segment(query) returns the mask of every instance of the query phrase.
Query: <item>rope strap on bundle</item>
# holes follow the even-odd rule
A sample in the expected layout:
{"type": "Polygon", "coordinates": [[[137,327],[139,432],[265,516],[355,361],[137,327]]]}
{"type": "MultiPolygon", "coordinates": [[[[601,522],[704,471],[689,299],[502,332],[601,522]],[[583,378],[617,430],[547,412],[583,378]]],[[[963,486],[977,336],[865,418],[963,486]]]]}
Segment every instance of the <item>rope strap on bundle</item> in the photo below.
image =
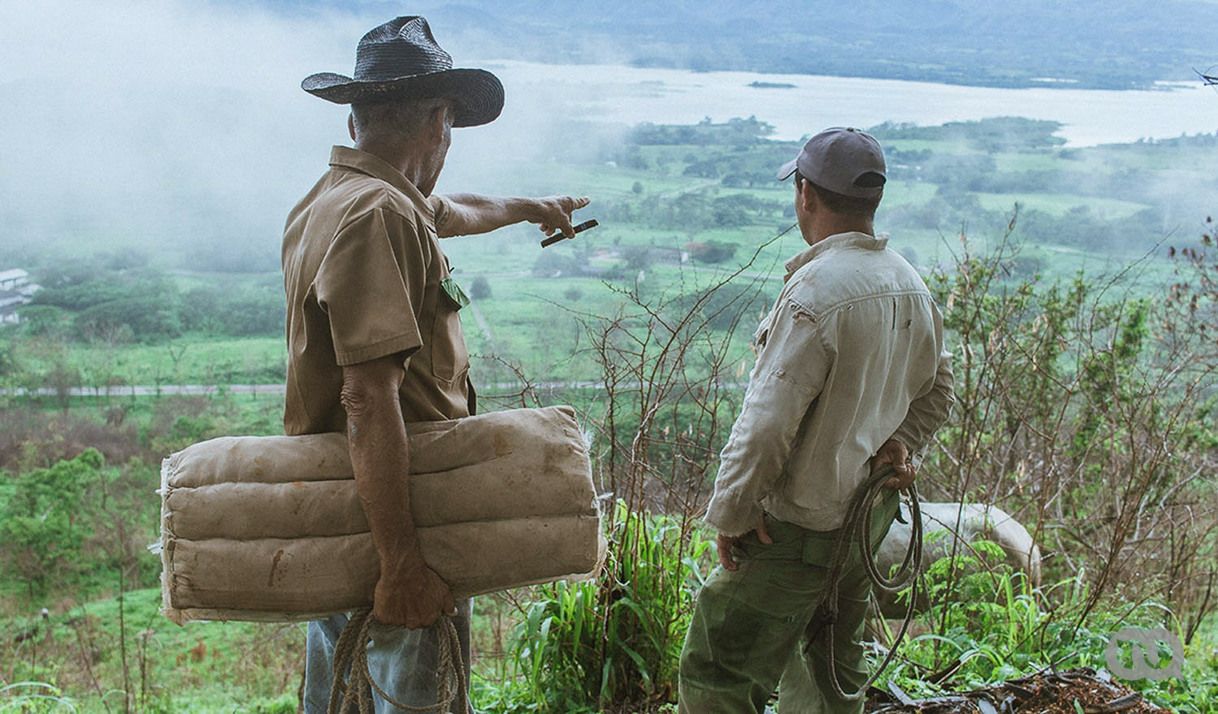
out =
{"type": "Polygon", "coordinates": [[[373,691],[397,710],[409,712],[435,712],[445,714],[454,711],[453,704],[457,704],[455,711],[465,714],[468,709],[465,675],[461,644],[455,625],[449,617],[442,617],[434,626],[438,640],[436,669],[437,685],[437,702],[431,705],[414,706],[403,703],[395,699],[375,682],[369,669],[367,647],[371,637],[369,629],[373,621],[370,607],[354,612],[341,633],[335,648],[333,660],[333,685],[327,710],[327,714],[374,714],[373,691]]]}

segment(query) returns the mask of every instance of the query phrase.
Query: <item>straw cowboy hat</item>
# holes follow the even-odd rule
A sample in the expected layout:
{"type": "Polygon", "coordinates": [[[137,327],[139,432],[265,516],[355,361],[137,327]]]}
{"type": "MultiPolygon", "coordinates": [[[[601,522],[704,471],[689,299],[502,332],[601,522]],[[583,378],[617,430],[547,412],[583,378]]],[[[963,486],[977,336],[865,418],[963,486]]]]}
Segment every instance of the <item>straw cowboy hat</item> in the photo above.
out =
{"type": "Polygon", "coordinates": [[[438,45],[425,18],[418,16],[402,16],[370,30],[357,44],[354,77],[331,73],[318,73],[305,78],[300,85],[306,92],[338,104],[372,103],[409,98],[448,98],[455,103],[454,127],[475,126],[491,122],[499,116],[504,102],[504,88],[496,76],[486,70],[454,68],[451,56],[438,45]]]}

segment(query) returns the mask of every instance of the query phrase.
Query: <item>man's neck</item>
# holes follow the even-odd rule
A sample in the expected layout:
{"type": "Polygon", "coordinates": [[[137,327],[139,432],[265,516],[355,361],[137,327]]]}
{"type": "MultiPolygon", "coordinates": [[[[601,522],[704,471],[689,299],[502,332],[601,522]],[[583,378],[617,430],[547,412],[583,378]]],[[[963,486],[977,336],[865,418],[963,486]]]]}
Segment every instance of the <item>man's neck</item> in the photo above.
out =
{"type": "Polygon", "coordinates": [[[857,232],[874,235],[874,221],[850,218],[844,219],[838,216],[827,216],[823,219],[813,220],[806,230],[801,231],[805,241],[809,246],[813,246],[831,236],[851,232],[857,232]]]}
{"type": "Polygon", "coordinates": [[[420,156],[417,152],[411,151],[408,145],[400,145],[394,146],[370,142],[356,142],[355,149],[373,155],[389,164],[402,173],[408,181],[426,195],[430,192],[430,186],[424,187],[429,182],[427,157],[420,156]]]}

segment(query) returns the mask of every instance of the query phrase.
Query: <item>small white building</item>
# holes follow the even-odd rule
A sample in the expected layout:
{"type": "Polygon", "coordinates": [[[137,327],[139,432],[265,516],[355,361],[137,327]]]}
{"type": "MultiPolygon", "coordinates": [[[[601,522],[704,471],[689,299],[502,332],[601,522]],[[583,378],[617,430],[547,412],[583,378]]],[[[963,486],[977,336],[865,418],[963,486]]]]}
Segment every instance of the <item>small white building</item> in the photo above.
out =
{"type": "Polygon", "coordinates": [[[30,282],[28,272],[21,269],[0,270],[0,325],[13,324],[19,324],[18,308],[31,302],[33,296],[41,287],[30,282]]]}

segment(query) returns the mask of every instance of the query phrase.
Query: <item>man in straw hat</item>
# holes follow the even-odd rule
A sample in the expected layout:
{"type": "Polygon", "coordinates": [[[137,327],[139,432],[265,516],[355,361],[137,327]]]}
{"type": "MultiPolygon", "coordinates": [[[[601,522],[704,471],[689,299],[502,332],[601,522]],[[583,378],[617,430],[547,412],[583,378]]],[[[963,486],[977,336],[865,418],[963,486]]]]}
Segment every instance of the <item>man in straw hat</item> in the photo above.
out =
{"type": "Polygon", "coordinates": [[[841,696],[832,683],[831,661],[845,693],[856,692],[867,678],[860,639],[871,585],[855,546],[840,575],[836,619],[815,612],[827,587],[832,547],[857,488],[881,465],[891,465],[896,472],[874,513],[871,542],[878,546],[897,512],[897,489],[911,485],[916,472],[910,456],[922,448],[945,419],[952,402],[952,374],[939,311],[918,272],[874,234],[873,219],[887,178],[883,153],[876,139],[857,129],[833,128],[813,136],[794,159],[778,170],[780,181],[795,176],[795,209],[802,237],[810,247],[786,264],[785,286],[757,334],[758,355],[742,406],[723,454],[706,520],[718,530],[719,564],[700,591],[680,662],[680,711],[695,714],[761,712],[777,686],[781,712],[861,714],[864,703],[841,696]]]}
{"type": "MultiPolygon", "coordinates": [[[[439,674],[454,661],[439,623],[450,616],[460,642],[459,663],[468,684],[470,602],[455,602],[448,585],[421,558],[409,501],[410,456],[404,423],[460,418],[474,413],[475,395],[468,378],[468,357],[457,313],[469,301],[452,275],[438,238],[483,233],[524,220],[571,235],[571,212],[588,204],[588,199],[565,196],[536,199],[432,194],[451,142],[451,128],[483,125],[499,117],[504,99],[502,83],[491,73],[476,69],[456,69],[422,17],[399,17],[369,31],[358,43],[354,77],[325,73],[306,77],[301,88],[315,96],[351,107],[348,126],[355,148],[333,147],[329,169],[288,216],[283,243],[289,358],[284,422],[287,435],[342,431],[347,434],[357,488],[381,562],[366,653],[378,713],[396,705],[423,706],[436,704],[439,674]]],[[[348,618],[340,614],[308,625],[304,711],[326,712],[332,689],[335,650],[348,618]]],[[[466,692],[459,692],[451,711],[466,712],[466,692]]]]}

